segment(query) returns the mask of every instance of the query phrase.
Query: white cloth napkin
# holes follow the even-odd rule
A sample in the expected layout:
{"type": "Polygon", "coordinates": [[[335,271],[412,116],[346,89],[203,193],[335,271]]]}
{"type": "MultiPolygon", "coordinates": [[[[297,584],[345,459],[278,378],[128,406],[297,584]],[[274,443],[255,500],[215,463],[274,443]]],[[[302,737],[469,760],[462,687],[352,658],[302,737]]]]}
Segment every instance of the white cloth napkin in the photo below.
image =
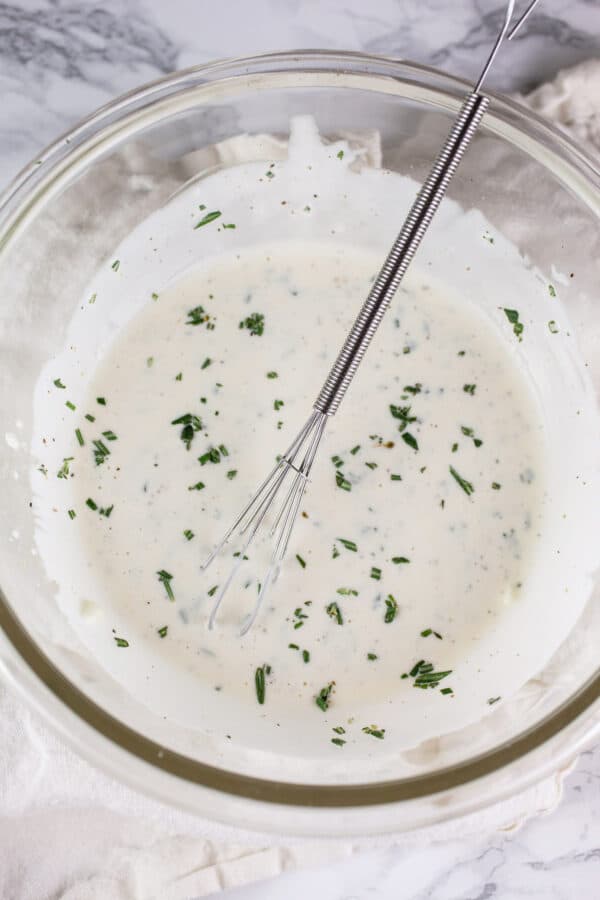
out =
{"type": "MultiPolygon", "coordinates": [[[[0,684],[0,898],[20,900],[191,900],[272,876],[297,867],[335,861],[361,849],[359,843],[296,841],[284,844],[273,839],[227,829],[169,808],[124,786],[82,761],[5,687],[0,684]]],[[[600,60],[594,60],[559,74],[555,80],[522,99],[538,112],[548,116],[594,150],[600,150],[600,60]]],[[[478,833],[517,828],[529,816],[551,809],[560,801],[563,771],[517,797],[460,820],[408,834],[400,839],[403,844],[415,845],[478,833]]]]}

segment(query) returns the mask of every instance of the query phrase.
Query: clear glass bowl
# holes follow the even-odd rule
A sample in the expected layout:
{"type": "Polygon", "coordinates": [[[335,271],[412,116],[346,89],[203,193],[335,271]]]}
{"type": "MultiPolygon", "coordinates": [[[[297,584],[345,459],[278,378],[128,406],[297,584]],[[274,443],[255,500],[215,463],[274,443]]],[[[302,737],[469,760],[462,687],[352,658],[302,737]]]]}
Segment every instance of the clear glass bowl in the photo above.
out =
{"type": "MultiPolygon", "coordinates": [[[[343,773],[328,781],[316,769],[305,783],[285,776],[285,769],[257,772],[207,757],[193,734],[174,722],[166,727],[125,693],[96,662],[66,641],[52,586],[33,552],[33,521],[30,505],[32,394],[41,367],[63,344],[67,324],[89,278],[120,240],[185,184],[211,170],[211,146],[241,133],[287,136],[291,115],[311,112],[325,137],[375,128],[381,135],[383,165],[421,180],[445,136],[467,85],[436,71],[383,58],[347,53],[301,52],[216,63],[175,74],[114,101],[64,136],[27,167],[3,195],[0,210],[0,346],[3,358],[0,403],[7,439],[0,451],[2,502],[0,506],[0,658],[4,674],[85,757],[135,786],[166,801],[225,822],[280,833],[336,836],[409,830],[471,811],[508,795],[565,764],[600,731],[600,676],[596,652],[600,636],[597,591],[573,634],[568,637],[545,674],[552,688],[487,717],[483,722],[422,748],[413,760],[410,778],[366,764],[360,778],[343,773]]],[[[530,112],[504,98],[496,97],[448,193],[466,209],[477,207],[540,271],[574,273],[562,295],[597,390],[600,385],[600,359],[593,345],[600,314],[594,302],[598,284],[600,173],[581,150],[530,112]]]]}

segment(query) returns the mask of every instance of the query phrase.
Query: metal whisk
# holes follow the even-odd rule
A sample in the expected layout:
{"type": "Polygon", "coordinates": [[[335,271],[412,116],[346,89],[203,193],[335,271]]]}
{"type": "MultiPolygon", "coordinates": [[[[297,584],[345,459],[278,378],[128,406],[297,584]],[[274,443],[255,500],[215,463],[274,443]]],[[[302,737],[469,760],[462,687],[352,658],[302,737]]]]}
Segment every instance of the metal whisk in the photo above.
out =
{"type": "Polygon", "coordinates": [[[511,39],[539,1],[533,0],[509,34],[509,30],[516,0],[509,0],[501,30],[472,92],[465,98],[454,124],[395,241],[337,357],[313,406],[313,410],[302,429],[203,565],[205,570],[236,533],[241,539],[234,566],[229,575],[216,594],[209,621],[209,628],[213,628],[221,602],[239,568],[247,558],[246,552],[265,521],[274,514],[269,533],[274,543],[270,562],[253,610],[240,630],[242,635],[248,631],[255,620],[270,584],[276,579],[287,548],[312,466],[329,417],[335,414],[390,303],[446,192],[448,186],[489,104],[489,99],[479,92],[504,38],[511,39]],[[283,492],[283,499],[277,509],[272,509],[283,492]]]}

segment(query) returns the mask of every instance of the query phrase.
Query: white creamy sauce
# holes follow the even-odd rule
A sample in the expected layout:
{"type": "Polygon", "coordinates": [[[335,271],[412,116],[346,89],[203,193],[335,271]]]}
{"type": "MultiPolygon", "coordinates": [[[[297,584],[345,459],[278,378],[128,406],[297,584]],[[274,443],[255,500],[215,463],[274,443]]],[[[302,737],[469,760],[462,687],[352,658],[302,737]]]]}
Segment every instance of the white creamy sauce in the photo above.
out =
{"type": "Polygon", "coordinates": [[[592,548],[586,529],[596,491],[588,445],[598,425],[560,301],[478,213],[464,213],[449,201],[394,301],[337,416],[328,424],[282,573],[251,632],[241,639],[236,629],[254,603],[265,559],[257,552],[224,600],[217,629],[206,630],[214,586],[223,583],[232,561],[228,554],[203,573],[199,565],[302,425],[415,189],[407,178],[365,168],[344,143],[322,146],[309,119],[297,120],[287,162],[236,166],[189,186],[127,239],[95,279],[72,322],[65,351],[43,371],[36,399],[38,431],[34,448],[43,471],[34,471],[39,551],[57,587],[57,601],[81,642],[129,692],[159,716],[232,744],[302,758],[344,753],[346,761],[408,748],[475,722],[511,697],[543,667],[575,623],[586,601],[592,548]],[[254,673],[266,664],[265,703],[258,704],[254,673]],[[419,689],[418,680],[432,671],[442,673],[430,688],[419,689]],[[223,215],[194,229],[209,212],[223,215]],[[518,310],[520,330],[505,309],[518,310]]]}

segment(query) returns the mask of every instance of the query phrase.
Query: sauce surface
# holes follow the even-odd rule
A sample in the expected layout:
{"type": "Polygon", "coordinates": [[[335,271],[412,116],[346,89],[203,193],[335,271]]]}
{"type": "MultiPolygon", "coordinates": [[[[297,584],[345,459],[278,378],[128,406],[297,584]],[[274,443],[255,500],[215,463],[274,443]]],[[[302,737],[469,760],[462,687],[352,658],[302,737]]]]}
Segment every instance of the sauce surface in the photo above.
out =
{"type": "MultiPolygon", "coordinates": [[[[415,262],[369,350],[344,403],[326,430],[279,581],[273,586],[254,629],[240,640],[237,628],[254,603],[267,558],[253,553],[224,601],[216,631],[205,629],[215,590],[232,566],[229,554],[202,573],[199,565],[302,425],[327,372],[382,260],[366,240],[352,247],[328,222],[329,240],[265,240],[227,250],[225,240],[240,228],[241,216],[213,216],[210,204],[192,204],[185,194],[173,201],[166,220],[172,224],[185,201],[193,211],[184,224],[195,239],[218,240],[201,264],[177,265],[167,283],[150,292],[142,277],[143,253],[129,275],[131,247],[143,245],[140,233],[110,262],[82,311],[89,319],[73,331],[66,357],[51,364],[40,395],[47,403],[42,466],[48,471],[41,505],[61,515],[38,535],[41,552],[60,587],[59,603],[83,642],[129,692],[159,716],[246,747],[307,757],[339,753],[363,757],[380,747],[409,748],[477,721],[502,699],[514,693],[542,667],[580,612],[585,592],[567,610],[559,595],[572,581],[577,559],[560,529],[569,505],[554,478],[559,467],[568,486],[577,477],[547,421],[548,396],[535,379],[535,352],[524,363],[523,347],[558,339],[546,326],[537,333],[522,311],[491,302],[491,313],[415,262]],[[94,353],[85,351],[91,314],[103,316],[94,353]],[[111,304],[102,306],[110,283],[111,304]]],[[[303,154],[292,145],[289,161],[270,171],[300,197],[293,169],[303,154]]],[[[220,190],[233,201],[237,176],[234,170],[222,176],[220,190]]],[[[327,166],[339,164],[329,151],[315,196],[326,190],[327,166]]],[[[346,170],[339,183],[345,192],[359,176],[346,170]]],[[[149,232],[154,254],[160,242],[155,227],[149,232]]],[[[206,201],[211,186],[193,188],[206,201]]],[[[164,241],[176,242],[181,224],[164,241]]]]}

